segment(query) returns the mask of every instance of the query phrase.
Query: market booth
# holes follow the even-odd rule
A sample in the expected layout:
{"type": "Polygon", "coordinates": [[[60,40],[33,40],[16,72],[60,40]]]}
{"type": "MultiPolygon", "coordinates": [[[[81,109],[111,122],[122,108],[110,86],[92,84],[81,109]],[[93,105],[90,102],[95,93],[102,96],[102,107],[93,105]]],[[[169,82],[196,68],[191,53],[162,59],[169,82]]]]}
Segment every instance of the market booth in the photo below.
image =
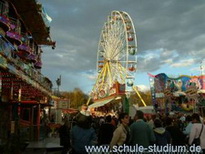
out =
{"type": "Polygon", "coordinates": [[[55,44],[50,37],[49,26],[45,24],[46,19],[41,5],[34,0],[25,1],[23,0],[1,0],[0,3],[0,55],[0,118],[1,116],[0,125],[0,137],[1,143],[5,144],[11,142],[10,145],[14,146],[14,147],[21,143],[22,139],[29,140],[40,140],[41,117],[41,113],[44,108],[51,105],[52,99],[52,83],[48,78],[41,74],[42,63],[41,58],[43,52],[40,45],[50,45],[55,49],[55,44]]]}

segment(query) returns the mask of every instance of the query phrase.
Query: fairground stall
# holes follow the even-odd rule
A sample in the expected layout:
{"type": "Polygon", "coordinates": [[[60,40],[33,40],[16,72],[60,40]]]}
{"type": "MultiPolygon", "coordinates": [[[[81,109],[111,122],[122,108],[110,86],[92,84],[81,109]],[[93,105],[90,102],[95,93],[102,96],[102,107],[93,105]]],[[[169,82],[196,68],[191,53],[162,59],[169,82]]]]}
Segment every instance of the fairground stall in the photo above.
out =
{"type": "Polygon", "coordinates": [[[46,77],[41,74],[42,63],[41,58],[42,52],[41,45],[50,45],[55,49],[55,43],[51,40],[49,32],[49,27],[45,22],[50,20],[47,17],[42,6],[34,0],[23,1],[25,0],[9,0],[5,1],[1,0],[0,3],[0,118],[0,137],[1,143],[7,142],[15,134],[17,140],[15,144],[20,144],[20,139],[26,138],[28,140],[37,140],[40,138],[41,118],[44,108],[50,105],[52,93],[51,89],[52,87],[52,82],[46,77]]]}
{"type": "Polygon", "coordinates": [[[63,98],[59,97],[55,97],[57,98],[54,98],[54,106],[51,107],[50,114],[53,119],[54,120],[50,122],[54,122],[59,124],[63,124],[65,118],[69,118],[69,115],[72,114],[77,113],[78,111],[78,109],[70,108],[70,99],[63,98]]]}
{"type": "Polygon", "coordinates": [[[190,112],[195,112],[200,111],[203,115],[204,113],[205,89],[205,75],[197,76],[190,76],[182,75],[176,78],[172,78],[163,73],[159,73],[161,74],[154,75],[148,74],[150,77],[150,84],[152,96],[153,105],[157,111],[167,113],[171,111],[190,112]]]}

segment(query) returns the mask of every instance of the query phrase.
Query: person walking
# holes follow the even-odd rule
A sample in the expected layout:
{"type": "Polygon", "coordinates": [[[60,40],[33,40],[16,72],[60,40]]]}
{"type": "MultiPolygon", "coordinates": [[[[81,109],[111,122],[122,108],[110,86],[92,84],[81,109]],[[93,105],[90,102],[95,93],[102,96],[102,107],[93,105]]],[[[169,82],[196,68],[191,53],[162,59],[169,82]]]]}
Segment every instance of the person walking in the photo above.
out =
{"type": "Polygon", "coordinates": [[[83,118],[79,121],[77,121],[76,125],[72,127],[71,132],[71,137],[72,153],[75,154],[86,154],[86,146],[90,146],[98,144],[97,143],[97,136],[95,131],[94,128],[91,127],[92,120],[91,116],[87,116],[86,118],[83,118]]]}
{"type": "Polygon", "coordinates": [[[154,143],[156,139],[154,135],[154,133],[150,126],[143,120],[144,118],[144,113],[142,111],[138,110],[137,111],[135,117],[136,121],[134,122],[133,123],[130,127],[131,132],[130,136],[131,136],[130,142],[131,146],[132,144],[133,146],[137,144],[143,146],[145,148],[146,148],[150,145],[154,143]]]}
{"type": "Polygon", "coordinates": [[[70,124],[68,120],[65,120],[64,125],[59,128],[60,145],[63,146],[63,149],[61,154],[67,154],[68,151],[70,146],[70,124]]]}
{"type": "Polygon", "coordinates": [[[186,116],[186,126],[183,131],[183,132],[186,136],[185,140],[186,144],[190,144],[188,143],[189,141],[189,137],[193,123],[192,125],[192,119],[191,115],[187,115],[189,116],[186,116]]]}
{"type": "Polygon", "coordinates": [[[192,122],[192,118],[189,114],[186,118],[186,124],[187,124],[183,131],[184,134],[189,136],[189,135],[191,131],[192,125],[193,125],[192,122]]]}
{"type": "Polygon", "coordinates": [[[113,134],[113,135],[110,145],[111,149],[115,144],[117,146],[125,144],[129,141],[130,133],[128,125],[129,123],[129,115],[126,113],[120,113],[119,116],[119,120],[120,124],[116,129],[113,134]]]}
{"type": "Polygon", "coordinates": [[[164,146],[168,144],[170,144],[171,140],[171,136],[167,130],[166,132],[166,130],[162,125],[162,121],[159,119],[155,119],[154,122],[154,132],[156,139],[156,145],[164,146]]]}
{"type": "Polygon", "coordinates": [[[176,122],[174,123],[172,118],[168,117],[166,119],[166,130],[170,133],[171,137],[171,144],[174,146],[185,145],[186,135],[184,135],[182,131],[180,129],[176,122]]]}
{"type": "MultiPolygon", "coordinates": [[[[201,122],[199,114],[195,113],[193,113],[192,118],[192,123],[193,123],[189,137],[189,145],[197,144],[198,143],[193,142],[195,141],[195,139],[199,138],[200,143],[199,144],[201,148],[202,149],[204,154],[205,154],[205,125],[202,123],[201,122]]],[[[197,146],[199,145],[195,145],[197,146]]]]}
{"type": "Polygon", "coordinates": [[[114,133],[115,127],[111,124],[112,118],[109,114],[109,116],[107,116],[105,120],[105,124],[102,124],[99,129],[98,138],[98,144],[101,145],[109,145],[113,136],[113,131],[114,133]]]}

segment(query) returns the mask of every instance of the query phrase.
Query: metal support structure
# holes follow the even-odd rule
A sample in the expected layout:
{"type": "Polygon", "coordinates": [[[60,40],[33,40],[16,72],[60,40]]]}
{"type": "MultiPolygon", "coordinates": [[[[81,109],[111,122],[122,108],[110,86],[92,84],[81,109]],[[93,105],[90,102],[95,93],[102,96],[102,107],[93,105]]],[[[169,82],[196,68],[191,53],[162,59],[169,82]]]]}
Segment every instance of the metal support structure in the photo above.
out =
{"type": "Polygon", "coordinates": [[[144,106],[147,106],[143,99],[139,93],[136,87],[137,86],[133,86],[133,89],[137,94],[144,106]]]}
{"type": "Polygon", "coordinates": [[[86,104],[87,105],[89,105],[91,98],[90,96],[86,104]]]}

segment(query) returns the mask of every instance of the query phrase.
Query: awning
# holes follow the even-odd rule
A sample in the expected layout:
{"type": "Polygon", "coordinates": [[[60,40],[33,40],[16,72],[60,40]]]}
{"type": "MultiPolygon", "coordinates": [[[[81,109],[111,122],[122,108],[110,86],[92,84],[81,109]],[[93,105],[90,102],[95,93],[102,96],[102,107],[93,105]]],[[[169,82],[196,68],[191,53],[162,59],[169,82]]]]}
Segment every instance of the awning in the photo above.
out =
{"type": "Polygon", "coordinates": [[[77,109],[69,108],[67,109],[62,109],[62,112],[65,113],[69,114],[76,113],[79,111],[77,109]]]}
{"type": "Polygon", "coordinates": [[[32,100],[25,100],[23,101],[14,101],[9,104],[17,104],[21,105],[19,104],[24,105],[41,105],[41,107],[52,106],[54,106],[48,103],[39,103],[38,101],[32,100]]]}
{"type": "Polygon", "coordinates": [[[94,108],[103,106],[108,103],[116,99],[114,98],[116,97],[112,97],[110,98],[104,99],[97,101],[94,103],[88,106],[90,107],[87,108],[94,108]]]}
{"type": "Polygon", "coordinates": [[[32,100],[28,100],[24,101],[20,101],[19,103],[24,104],[35,104],[35,105],[40,103],[36,102],[38,101],[32,100]]]}
{"type": "Polygon", "coordinates": [[[186,95],[186,93],[181,91],[176,91],[178,92],[174,92],[173,94],[175,97],[184,96],[186,95]]]}
{"type": "Polygon", "coordinates": [[[26,100],[22,101],[12,101],[11,104],[24,104],[35,105],[39,104],[37,101],[33,100],[26,100]]]}
{"type": "Polygon", "coordinates": [[[205,94],[205,89],[200,89],[202,90],[198,90],[197,93],[201,93],[205,94]]]}
{"type": "Polygon", "coordinates": [[[53,95],[50,97],[55,100],[57,100],[62,99],[60,97],[53,95]]]}

